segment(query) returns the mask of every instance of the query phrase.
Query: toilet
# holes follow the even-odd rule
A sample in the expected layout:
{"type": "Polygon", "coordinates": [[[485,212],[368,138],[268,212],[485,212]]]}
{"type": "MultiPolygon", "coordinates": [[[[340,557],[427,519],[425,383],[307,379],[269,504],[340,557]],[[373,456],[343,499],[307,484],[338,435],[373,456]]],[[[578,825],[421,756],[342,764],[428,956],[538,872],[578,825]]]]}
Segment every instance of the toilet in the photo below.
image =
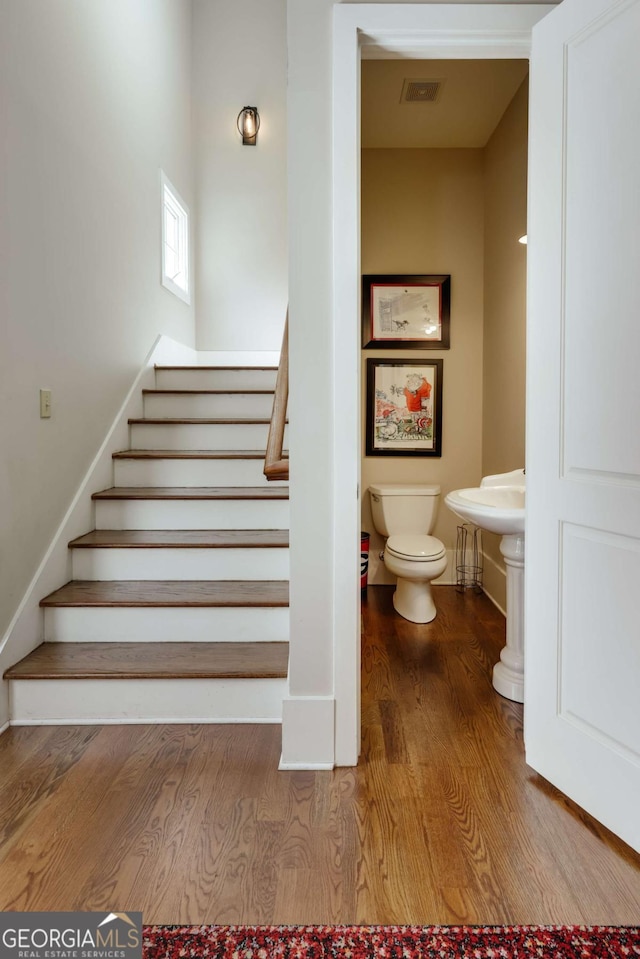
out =
{"type": "Polygon", "coordinates": [[[415,623],[428,623],[436,617],[436,609],[431,590],[431,581],[442,575],[447,567],[446,551],[442,542],[429,534],[434,527],[440,495],[440,487],[436,485],[413,485],[379,484],[369,487],[373,522],[377,531],[388,538],[384,552],[384,562],[387,569],[397,576],[397,584],[393,599],[394,608],[404,618],[415,623]]]}

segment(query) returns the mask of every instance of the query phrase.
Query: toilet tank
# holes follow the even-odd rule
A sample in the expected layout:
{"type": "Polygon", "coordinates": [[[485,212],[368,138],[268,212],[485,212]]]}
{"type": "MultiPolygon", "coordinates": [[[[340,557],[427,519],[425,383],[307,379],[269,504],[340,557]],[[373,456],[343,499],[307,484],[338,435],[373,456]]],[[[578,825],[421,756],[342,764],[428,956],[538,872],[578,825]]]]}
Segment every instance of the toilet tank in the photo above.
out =
{"type": "Polygon", "coordinates": [[[435,524],[441,488],[437,485],[419,484],[408,485],[388,484],[377,484],[369,487],[373,520],[376,530],[384,536],[407,533],[431,533],[435,524]]]}

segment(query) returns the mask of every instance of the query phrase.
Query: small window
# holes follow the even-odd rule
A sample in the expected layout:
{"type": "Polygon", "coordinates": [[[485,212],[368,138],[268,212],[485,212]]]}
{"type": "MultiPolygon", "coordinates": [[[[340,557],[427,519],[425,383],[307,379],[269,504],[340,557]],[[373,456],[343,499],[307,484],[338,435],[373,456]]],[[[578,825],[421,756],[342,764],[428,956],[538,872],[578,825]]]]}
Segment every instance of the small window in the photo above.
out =
{"type": "Polygon", "coordinates": [[[189,267],[189,213],[188,208],[165,174],[161,172],[162,206],[162,284],[169,290],[185,302],[190,304],[189,267]]]}

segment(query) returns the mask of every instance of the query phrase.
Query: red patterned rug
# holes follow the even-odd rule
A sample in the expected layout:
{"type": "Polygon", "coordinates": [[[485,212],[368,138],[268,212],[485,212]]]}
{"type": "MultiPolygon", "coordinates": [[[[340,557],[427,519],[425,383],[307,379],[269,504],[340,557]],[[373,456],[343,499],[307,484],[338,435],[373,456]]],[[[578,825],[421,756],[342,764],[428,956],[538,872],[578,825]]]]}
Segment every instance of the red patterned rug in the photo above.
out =
{"type": "Polygon", "coordinates": [[[143,959],[190,959],[197,956],[206,959],[319,959],[368,959],[373,956],[388,959],[542,959],[599,959],[640,957],[640,927],[581,926],[244,926],[146,926],[143,932],[143,959]]]}

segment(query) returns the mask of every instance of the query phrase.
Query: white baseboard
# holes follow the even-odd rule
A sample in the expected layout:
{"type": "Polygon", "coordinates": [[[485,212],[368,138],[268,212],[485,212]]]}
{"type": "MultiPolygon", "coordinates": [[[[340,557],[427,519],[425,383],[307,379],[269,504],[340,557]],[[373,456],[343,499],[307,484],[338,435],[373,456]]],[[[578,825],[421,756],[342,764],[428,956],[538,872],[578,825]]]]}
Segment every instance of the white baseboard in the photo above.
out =
{"type": "Polygon", "coordinates": [[[221,723],[280,722],[286,683],[285,678],[187,679],[183,678],[134,680],[128,679],[60,679],[12,680],[12,725],[35,724],[110,724],[171,723],[221,723]]]}
{"type": "Polygon", "coordinates": [[[283,642],[289,639],[289,611],[287,607],[131,607],[127,606],[105,607],[69,607],[55,606],[46,608],[44,619],[44,639],[48,642],[175,642],[177,637],[185,637],[191,642],[210,642],[212,637],[220,637],[222,642],[283,642]]]}
{"type": "Polygon", "coordinates": [[[117,580],[289,580],[289,552],[287,548],[264,547],[259,549],[232,546],[227,549],[197,549],[159,548],[119,549],[72,549],[72,565],[73,579],[98,581],[117,580]]]}
{"type": "Polygon", "coordinates": [[[284,699],[282,706],[282,751],[279,769],[333,769],[335,764],[334,730],[335,726],[335,700],[333,696],[289,696],[284,699]]]}
{"type": "Polygon", "coordinates": [[[506,601],[503,602],[501,597],[506,597],[506,571],[487,554],[483,551],[483,590],[485,594],[506,619],[506,601]]]}
{"type": "Polygon", "coordinates": [[[9,721],[5,721],[0,727],[0,735],[2,735],[10,726],[11,725],[9,721]]]}
{"type": "Polygon", "coordinates": [[[180,530],[211,529],[285,529],[289,527],[289,503],[287,499],[248,500],[100,500],[96,502],[95,513],[97,528],[115,530],[126,529],[176,529],[180,530]]]}
{"type": "MultiPolygon", "coordinates": [[[[4,724],[9,722],[11,713],[10,712],[9,682],[4,681],[0,681],[0,723],[4,724]]],[[[2,675],[1,668],[0,669],[0,676],[2,675]]]]}
{"type": "Polygon", "coordinates": [[[183,724],[202,725],[281,725],[280,719],[257,718],[205,718],[195,716],[188,718],[180,718],[170,717],[150,719],[146,718],[138,718],[116,719],[107,717],[95,719],[76,719],[72,721],[68,719],[43,720],[39,719],[13,720],[2,728],[29,726],[42,726],[121,725],[179,725],[183,724]]]}
{"type": "Polygon", "coordinates": [[[94,528],[92,494],[113,484],[113,468],[112,453],[129,446],[128,418],[142,416],[142,388],[154,386],[154,365],[193,364],[197,355],[193,349],[161,335],[156,340],[141,367],[76,493],[61,523],[43,557],[27,590],[5,634],[0,641],[0,675],[39,645],[43,638],[43,615],[39,605],[40,599],[61,586],[71,578],[71,559],[68,548],[68,541],[94,528]]]}
{"type": "Polygon", "coordinates": [[[281,758],[278,767],[279,771],[287,771],[306,770],[311,771],[315,770],[324,771],[332,771],[335,767],[335,763],[287,763],[281,758]]]}
{"type": "Polygon", "coordinates": [[[506,619],[506,611],[500,604],[492,594],[483,586],[483,592],[492,603],[506,619]]]}
{"type": "Polygon", "coordinates": [[[194,365],[211,366],[223,365],[228,366],[278,367],[280,359],[280,350],[277,351],[198,351],[196,361],[194,365]]]}

